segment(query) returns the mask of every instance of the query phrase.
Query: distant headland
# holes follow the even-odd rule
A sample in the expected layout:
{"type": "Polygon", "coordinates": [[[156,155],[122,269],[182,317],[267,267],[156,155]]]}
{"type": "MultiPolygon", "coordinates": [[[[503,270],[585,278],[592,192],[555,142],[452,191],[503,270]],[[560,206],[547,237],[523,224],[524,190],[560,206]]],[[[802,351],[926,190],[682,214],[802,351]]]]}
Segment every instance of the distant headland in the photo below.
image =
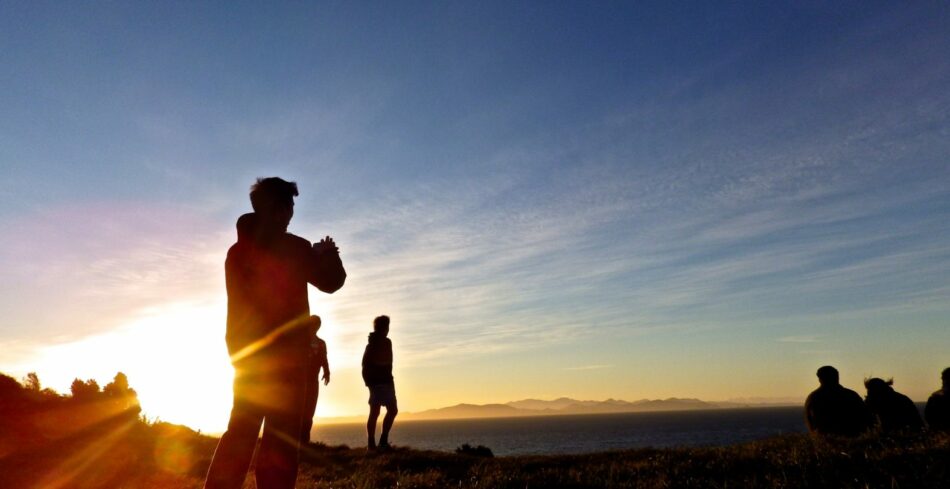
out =
{"type": "MultiPolygon", "coordinates": [[[[715,402],[689,398],[645,399],[634,401],[610,399],[600,401],[592,400],[580,400],[564,397],[552,400],[526,399],[504,403],[484,404],[474,404],[464,403],[412,413],[401,413],[400,416],[408,420],[436,420],[533,416],[547,416],[672,411],[721,409],[753,407],[797,405],[801,403],[790,399],[762,399],[715,402]]],[[[363,416],[323,417],[321,422],[332,423],[363,422],[363,416]]]]}

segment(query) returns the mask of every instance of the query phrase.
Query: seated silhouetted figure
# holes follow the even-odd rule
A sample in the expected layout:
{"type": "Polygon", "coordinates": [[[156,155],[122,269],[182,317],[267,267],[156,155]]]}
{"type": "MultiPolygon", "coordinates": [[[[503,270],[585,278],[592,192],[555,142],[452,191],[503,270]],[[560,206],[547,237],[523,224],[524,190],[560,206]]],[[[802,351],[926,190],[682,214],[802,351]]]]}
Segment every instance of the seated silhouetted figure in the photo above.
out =
{"type": "Polygon", "coordinates": [[[941,431],[950,431],[950,396],[950,368],[945,368],[942,373],[942,389],[933,393],[928,400],[925,410],[925,418],[931,430],[941,431]]]}
{"type": "Polygon", "coordinates": [[[892,388],[893,380],[885,380],[878,378],[865,379],[865,386],[867,390],[866,404],[875,420],[880,431],[885,433],[897,431],[918,431],[922,429],[923,425],[920,415],[914,403],[907,396],[897,392],[892,388]]]}
{"type": "Polygon", "coordinates": [[[823,366],[816,372],[821,386],[811,393],[806,400],[805,407],[806,424],[811,432],[824,435],[829,434],[837,435],[854,436],[864,432],[870,427],[870,414],[860,396],[855,392],[840,385],[838,371],[832,366],[823,366]]]}

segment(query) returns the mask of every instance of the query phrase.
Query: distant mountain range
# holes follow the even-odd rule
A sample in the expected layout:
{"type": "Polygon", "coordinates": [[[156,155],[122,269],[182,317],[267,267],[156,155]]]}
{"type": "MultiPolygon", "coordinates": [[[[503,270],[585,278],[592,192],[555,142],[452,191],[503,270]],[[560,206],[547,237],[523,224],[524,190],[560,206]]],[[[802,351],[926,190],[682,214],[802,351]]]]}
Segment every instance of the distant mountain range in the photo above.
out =
{"type": "MultiPolygon", "coordinates": [[[[631,402],[622,400],[608,399],[603,401],[579,400],[564,397],[552,400],[527,399],[500,404],[459,404],[452,406],[427,410],[415,413],[400,413],[399,418],[405,420],[426,420],[536,416],[647,412],[735,408],[793,404],[789,402],[728,402],[710,402],[686,398],[671,398],[659,400],[651,400],[645,399],[631,402]]],[[[325,421],[340,422],[362,420],[362,417],[348,417],[344,418],[329,418],[325,421]]]]}

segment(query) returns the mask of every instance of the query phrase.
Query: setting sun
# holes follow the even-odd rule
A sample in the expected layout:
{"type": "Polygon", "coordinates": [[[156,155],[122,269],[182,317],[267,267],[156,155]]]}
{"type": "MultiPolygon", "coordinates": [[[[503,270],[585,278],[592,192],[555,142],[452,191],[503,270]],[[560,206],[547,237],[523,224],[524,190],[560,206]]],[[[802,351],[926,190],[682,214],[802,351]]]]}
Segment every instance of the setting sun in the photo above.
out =
{"type": "MultiPolygon", "coordinates": [[[[209,433],[224,432],[231,407],[233,371],[224,344],[225,301],[223,297],[218,300],[202,304],[183,302],[146,310],[127,322],[106,333],[89,337],[73,342],[64,342],[43,348],[36,361],[25,367],[41,372],[41,381],[61,392],[69,392],[69,386],[74,378],[95,379],[102,387],[119,371],[124,372],[137,392],[145,417],[180,424],[209,433]]],[[[318,406],[318,416],[340,416],[348,413],[342,412],[325,392],[318,406]]],[[[320,335],[331,344],[337,343],[332,312],[323,313],[325,320],[320,335]]],[[[343,351],[331,350],[331,365],[346,368],[354,363],[343,351]]]]}
{"type": "Polygon", "coordinates": [[[224,431],[231,403],[231,384],[233,373],[222,339],[224,334],[223,320],[225,312],[223,299],[209,304],[176,303],[157,309],[143,311],[139,316],[107,333],[45,348],[34,368],[43,373],[43,382],[66,393],[73,378],[94,378],[103,386],[118,371],[125,372],[138,395],[145,417],[183,424],[209,432],[224,431]]]}

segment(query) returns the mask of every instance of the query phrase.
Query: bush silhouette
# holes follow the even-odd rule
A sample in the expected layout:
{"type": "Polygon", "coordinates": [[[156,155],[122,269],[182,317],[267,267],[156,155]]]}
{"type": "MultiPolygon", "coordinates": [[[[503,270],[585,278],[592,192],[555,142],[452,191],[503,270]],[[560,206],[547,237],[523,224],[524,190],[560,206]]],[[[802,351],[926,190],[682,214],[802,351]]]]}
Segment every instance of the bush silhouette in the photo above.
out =
{"type": "Polygon", "coordinates": [[[73,400],[78,401],[90,401],[95,399],[100,393],[100,387],[94,379],[83,381],[77,378],[71,384],[70,389],[73,400]]]}
{"type": "Polygon", "coordinates": [[[490,458],[494,456],[492,450],[488,447],[481,445],[474,447],[466,443],[455,449],[456,453],[462,455],[467,455],[481,457],[486,457],[490,458]]]}

